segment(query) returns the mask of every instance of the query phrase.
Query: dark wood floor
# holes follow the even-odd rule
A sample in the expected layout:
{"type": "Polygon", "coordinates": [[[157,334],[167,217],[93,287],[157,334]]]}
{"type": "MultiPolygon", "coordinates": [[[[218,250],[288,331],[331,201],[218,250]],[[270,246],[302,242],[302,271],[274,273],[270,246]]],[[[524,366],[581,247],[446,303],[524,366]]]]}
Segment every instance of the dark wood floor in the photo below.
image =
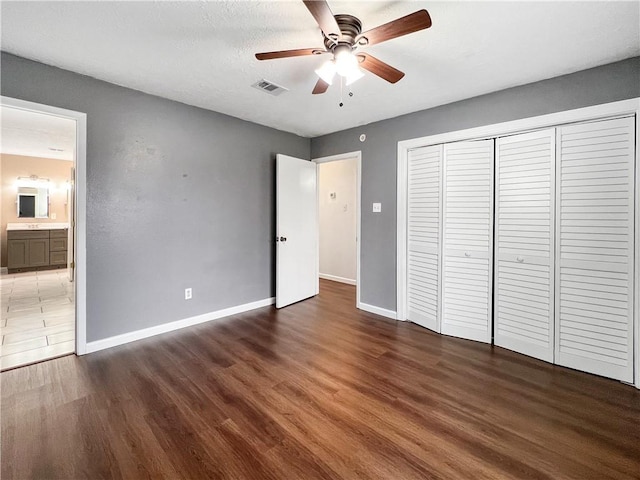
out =
{"type": "Polygon", "coordinates": [[[190,478],[267,479],[364,478],[391,479],[572,478],[579,479],[640,478],[640,391],[617,382],[557,367],[492,346],[436,335],[413,324],[393,321],[354,309],[354,287],[322,281],[320,296],[279,311],[266,308],[82,357],[68,357],[1,373],[2,479],[190,478]]]}

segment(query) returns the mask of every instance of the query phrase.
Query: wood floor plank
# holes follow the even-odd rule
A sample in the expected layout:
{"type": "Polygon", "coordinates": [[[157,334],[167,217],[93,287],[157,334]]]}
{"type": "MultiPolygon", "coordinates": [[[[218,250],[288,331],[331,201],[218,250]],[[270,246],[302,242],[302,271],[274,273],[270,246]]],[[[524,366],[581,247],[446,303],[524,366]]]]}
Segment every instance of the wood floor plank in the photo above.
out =
{"type": "Polygon", "coordinates": [[[268,307],[80,357],[69,356],[1,373],[1,474],[3,479],[155,478],[266,479],[553,479],[640,479],[640,392],[628,385],[549,364],[489,345],[437,335],[414,324],[395,321],[355,309],[355,287],[321,280],[321,295],[280,310],[268,307]]]}

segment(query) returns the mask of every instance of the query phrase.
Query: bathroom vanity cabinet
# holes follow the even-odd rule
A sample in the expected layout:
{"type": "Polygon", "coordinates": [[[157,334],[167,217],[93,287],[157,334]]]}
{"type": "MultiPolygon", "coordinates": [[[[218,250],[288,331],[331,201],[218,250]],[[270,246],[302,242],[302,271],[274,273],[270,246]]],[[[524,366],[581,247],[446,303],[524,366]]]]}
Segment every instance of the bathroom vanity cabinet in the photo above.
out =
{"type": "Polygon", "coordinates": [[[7,230],[8,263],[7,267],[9,273],[24,271],[57,268],[67,268],[67,247],[68,229],[30,229],[28,230],[7,230]]]}

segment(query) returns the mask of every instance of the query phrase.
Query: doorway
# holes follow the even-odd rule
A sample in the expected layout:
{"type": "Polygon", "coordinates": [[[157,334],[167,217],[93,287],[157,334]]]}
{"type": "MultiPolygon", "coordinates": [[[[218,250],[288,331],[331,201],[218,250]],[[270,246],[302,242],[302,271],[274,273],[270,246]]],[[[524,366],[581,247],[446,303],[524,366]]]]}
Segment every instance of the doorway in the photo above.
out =
{"type": "Polygon", "coordinates": [[[83,354],[86,348],[85,311],[85,226],[84,203],[86,156],[86,114],[9,98],[2,96],[0,107],[2,115],[2,211],[0,217],[2,225],[2,274],[0,278],[2,308],[0,324],[2,347],[0,362],[2,371],[74,353],[83,354]],[[21,197],[34,197],[35,209],[21,209],[21,197]]]}
{"type": "Polygon", "coordinates": [[[318,256],[319,278],[356,286],[356,307],[360,307],[360,227],[361,205],[361,151],[313,159],[317,163],[318,193],[319,243],[318,256]]]}

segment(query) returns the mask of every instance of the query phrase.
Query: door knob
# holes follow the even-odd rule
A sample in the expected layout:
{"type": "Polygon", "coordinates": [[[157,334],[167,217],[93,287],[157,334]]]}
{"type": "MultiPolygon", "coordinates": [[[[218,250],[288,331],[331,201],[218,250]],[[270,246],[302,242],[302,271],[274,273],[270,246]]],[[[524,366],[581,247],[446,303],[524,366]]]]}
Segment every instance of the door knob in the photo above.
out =
{"type": "Polygon", "coordinates": [[[287,240],[287,238],[285,237],[280,237],[280,241],[282,242],[286,242],[287,240]]]}
{"type": "Polygon", "coordinates": [[[521,257],[517,257],[517,260],[519,263],[523,263],[524,262],[524,258],[521,257]]]}

